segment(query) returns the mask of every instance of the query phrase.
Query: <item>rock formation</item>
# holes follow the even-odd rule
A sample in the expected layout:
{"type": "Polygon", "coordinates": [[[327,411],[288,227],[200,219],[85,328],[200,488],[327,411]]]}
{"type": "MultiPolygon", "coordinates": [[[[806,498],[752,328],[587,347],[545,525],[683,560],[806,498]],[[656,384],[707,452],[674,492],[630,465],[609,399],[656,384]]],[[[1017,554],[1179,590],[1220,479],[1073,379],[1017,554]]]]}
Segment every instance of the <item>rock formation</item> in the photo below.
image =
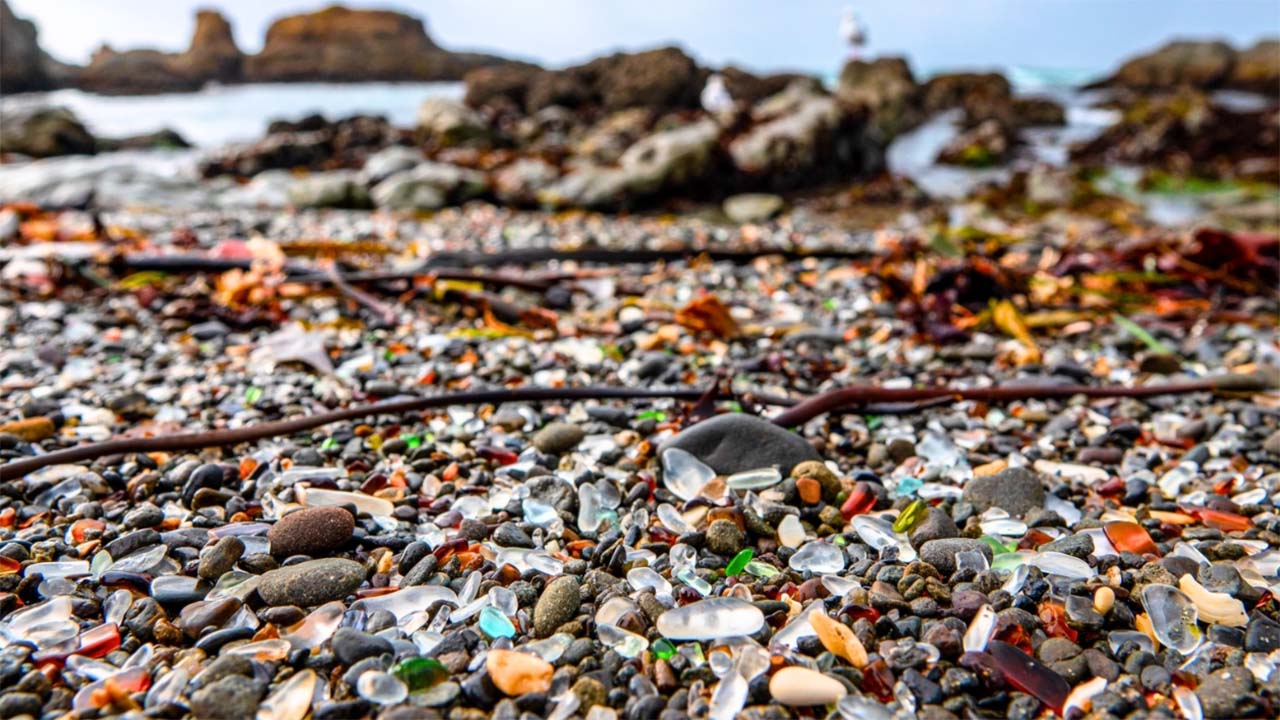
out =
{"type": "Polygon", "coordinates": [[[177,58],[178,64],[191,76],[203,82],[214,81],[222,83],[232,83],[241,79],[244,56],[235,43],[230,23],[218,12],[213,10],[199,10],[196,17],[196,27],[187,50],[177,58]]]}
{"type": "Polygon", "coordinates": [[[1097,84],[1102,87],[1117,87],[1140,91],[1170,91],[1183,87],[1205,90],[1225,88],[1260,92],[1273,96],[1280,90],[1280,41],[1270,39],[1261,41],[1252,47],[1238,52],[1225,42],[1182,40],[1171,42],[1153,51],[1128,60],[1110,77],[1097,84]]]}
{"type": "Polygon", "coordinates": [[[481,54],[452,53],[441,48],[430,39],[420,19],[391,11],[353,10],[337,5],[317,12],[286,17],[274,22],[268,30],[262,52],[246,59],[246,80],[257,82],[317,81],[421,81],[458,79],[469,69],[499,62],[498,58],[481,54]]]}
{"type": "Polygon", "coordinates": [[[0,92],[11,93],[46,90],[55,86],[49,69],[50,60],[39,47],[37,29],[31,21],[16,17],[4,0],[0,0],[0,92]]]}

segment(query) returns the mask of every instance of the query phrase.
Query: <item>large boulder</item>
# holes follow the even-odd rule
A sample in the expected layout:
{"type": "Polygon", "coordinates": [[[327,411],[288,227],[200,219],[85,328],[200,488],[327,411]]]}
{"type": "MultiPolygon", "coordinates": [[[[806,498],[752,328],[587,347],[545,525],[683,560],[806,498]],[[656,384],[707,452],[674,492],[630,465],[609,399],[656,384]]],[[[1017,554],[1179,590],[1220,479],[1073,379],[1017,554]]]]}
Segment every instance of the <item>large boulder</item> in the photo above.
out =
{"type": "Polygon", "coordinates": [[[1235,64],[1227,80],[1227,85],[1232,88],[1265,94],[1274,99],[1280,87],[1280,40],[1274,39],[1261,40],[1251,47],[1237,53],[1235,64]]]}
{"type": "Polygon", "coordinates": [[[1171,42],[1154,51],[1128,60],[1101,85],[1145,91],[1175,89],[1179,86],[1206,89],[1223,86],[1230,77],[1236,58],[1235,51],[1226,42],[1181,40],[1171,42]]]}
{"type": "Polygon", "coordinates": [[[0,93],[8,94],[51,89],[55,85],[49,69],[50,61],[38,45],[38,30],[32,21],[19,18],[14,15],[5,0],[0,0],[0,93]]]}
{"type": "Polygon", "coordinates": [[[1215,104],[1207,97],[1192,90],[1175,94],[1144,98],[1128,108],[1118,122],[1093,139],[1072,148],[1071,157],[1075,161],[1098,166],[1118,163],[1154,166],[1176,174],[1192,174],[1204,177],[1253,177],[1274,182],[1280,177],[1280,115],[1275,108],[1238,112],[1215,104]]]}
{"type": "Polygon", "coordinates": [[[696,108],[699,104],[699,96],[708,73],[679,48],[665,47],[636,53],[618,53],[594,59],[584,64],[554,71],[513,63],[467,74],[466,102],[474,107],[489,106],[498,109],[521,109],[529,115],[554,105],[574,109],[595,108],[609,112],[636,107],[645,107],[658,112],[696,108]]]}
{"type": "Polygon", "coordinates": [[[1011,122],[1012,89],[1007,79],[999,73],[956,73],[935,76],[925,83],[923,90],[923,111],[928,115],[959,107],[964,110],[966,127],[974,127],[988,119],[996,119],[1005,123],[1011,122]]]}
{"type": "Polygon", "coordinates": [[[530,87],[535,77],[547,72],[531,64],[516,62],[509,62],[487,67],[479,68],[468,72],[464,78],[465,90],[464,102],[471,107],[487,107],[499,110],[523,112],[530,87]]]}
{"type": "Polygon", "coordinates": [[[449,147],[489,138],[489,128],[484,119],[474,110],[458,100],[440,97],[426,99],[418,108],[418,125],[426,141],[436,147],[449,147]]]}
{"type": "Polygon", "coordinates": [[[657,132],[635,143],[622,154],[616,167],[588,164],[577,168],[538,193],[539,200],[545,205],[607,208],[625,207],[668,190],[685,189],[712,174],[716,166],[716,155],[721,129],[713,119],[704,118],[693,123],[657,132]]]}
{"type": "Polygon", "coordinates": [[[817,93],[804,84],[796,84],[783,92],[758,104],[750,113],[757,124],[735,138],[729,145],[729,153],[743,183],[748,186],[762,186],[780,189],[808,184],[869,169],[878,164],[876,143],[870,142],[862,122],[835,98],[817,93]]]}
{"type": "Polygon", "coordinates": [[[295,122],[278,121],[271,123],[266,136],[252,144],[230,148],[203,161],[200,171],[207,177],[226,175],[249,177],[266,170],[277,169],[307,169],[312,171],[363,167],[370,156],[382,149],[406,140],[405,134],[391,126],[384,117],[359,115],[332,122],[317,114],[295,122]]]}
{"type": "Polygon", "coordinates": [[[41,107],[22,110],[6,110],[4,121],[0,126],[0,153],[18,153],[34,157],[45,157],[80,154],[93,154],[97,148],[95,139],[69,110],[62,108],[41,107]]]}
{"type": "Polygon", "coordinates": [[[487,187],[486,177],[480,172],[443,163],[424,162],[411,169],[393,174],[372,188],[370,198],[377,207],[393,210],[431,210],[440,208],[452,202],[461,202],[483,193],[487,187]]]}
{"type": "Polygon", "coordinates": [[[884,142],[913,127],[922,120],[919,105],[920,90],[905,59],[889,57],[872,61],[850,60],[841,71],[836,95],[841,101],[866,111],[869,115],[870,128],[878,132],[884,142]]]}
{"type": "Polygon", "coordinates": [[[759,76],[733,66],[728,66],[718,71],[724,79],[726,89],[734,101],[749,106],[781,92],[795,83],[807,84],[811,89],[817,90],[821,88],[821,82],[816,78],[794,73],[782,73],[759,76]]]}
{"type": "Polygon", "coordinates": [[[196,26],[188,49],[175,59],[175,63],[184,73],[201,82],[215,81],[222,83],[231,83],[241,79],[244,56],[235,43],[230,23],[218,12],[213,10],[199,10],[196,16],[196,26]]]}
{"type": "Polygon", "coordinates": [[[451,53],[439,47],[428,37],[422,20],[397,12],[377,10],[354,10],[335,5],[316,12],[280,18],[269,27],[262,51],[245,62],[246,80],[257,82],[310,81],[352,82],[367,81],[456,80],[471,68],[499,62],[497,58],[484,55],[451,53]]]}

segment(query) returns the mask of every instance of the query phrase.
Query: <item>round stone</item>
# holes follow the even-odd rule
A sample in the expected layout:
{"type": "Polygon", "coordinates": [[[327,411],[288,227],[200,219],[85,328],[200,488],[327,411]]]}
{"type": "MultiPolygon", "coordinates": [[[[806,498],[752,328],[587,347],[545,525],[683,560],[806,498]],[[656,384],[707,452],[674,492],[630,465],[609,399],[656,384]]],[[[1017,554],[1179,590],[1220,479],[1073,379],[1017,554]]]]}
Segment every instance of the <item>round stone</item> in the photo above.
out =
{"type": "Polygon", "coordinates": [[[329,506],[307,508],[285,515],[267,532],[271,551],[276,558],[284,558],[295,555],[316,556],[342,546],[351,538],[354,530],[354,517],[345,508],[329,506]]]}
{"type": "Polygon", "coordinates": [[[728,413],[712,417],[687,428],[660,446],[659,457],[667,448],[678,448],[690,453],[723,476],[766,467],[777,467],[785,475],[789,475],[797,464],[807,461],[820,459],[813,447],[800,436],[763,419],[743,413],[728,413]]]}
{"type": "Polygon", "coordinates": [[[973,504],[980,512],[995,507],[1002,508],[1012,515],[1021,516],[1034,508],[1042,507],[1045,500],[1045,491],[1037,474],[1023,467],[1007,469],[993,475],[976,477],[968,481],[963,492],[963,500],[973,504]]]}
{"type": "Polygon", "coordinates": [[[938,569],[944,576],[948,576],[956,571],[956,555],[962,552],[977,551],[983,554],[989,563],[993,560],[993,554],[991,548],[985,543],[980,540],[968,538],[944,538],[923,543],[919,550],[920,559],[938,569]]]}
{"type": "Polygon", "coordinates": [[[534,634],[538,637],[549,637],[558,627],[576,618],[580,605],[580,587],[577,579],[572,576],[564,575],[550,582],[546,587],[534,608],[533,621],[534,634]]]}
{"type": "Polygon", "coordinates": [[[559,454],[572,449],[585,437],[585,431],[577,425],[563,422],[551,422],[532,437],[532,443],[539,451],[550,454],[559,454]]]}
{"type": "Polygon", "coordinates": [[[342,599],[356,590],[365,579],[365,567],[360,563],[344,559],[319,559],[292,565],[268,572],[261,577],[257,591],[266,603],[273,606],[286,605],[297,605],[303,607],[319,605],[329,601],[342,599]]]}

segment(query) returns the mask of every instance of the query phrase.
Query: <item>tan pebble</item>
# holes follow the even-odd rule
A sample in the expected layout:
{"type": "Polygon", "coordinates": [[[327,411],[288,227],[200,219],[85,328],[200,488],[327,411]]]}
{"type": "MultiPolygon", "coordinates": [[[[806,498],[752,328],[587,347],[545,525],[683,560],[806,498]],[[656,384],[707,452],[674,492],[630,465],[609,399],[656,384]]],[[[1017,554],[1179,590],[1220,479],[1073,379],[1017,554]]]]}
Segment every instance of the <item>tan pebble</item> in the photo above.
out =
{"type": "Polygon", "coordinates": [[[1093,606],[1095,611],[1104,616],[1112,609],[1115,599],[1114,591],[1109,586],[1103,586],[1098,588],[1095,592],[1093,600],[1093,606]]]}
{"type": "Polygon", "coordinates": [[[56,425],[50,418],[41,416],[14,421],[8,423],[0,424],[0,433],[15,435],[28,442],[35,442],[52,437],[56,432],[56,425]]]}
{"type": "Polygon", "coordinates": [[[865,667],[869,659],[865,648],[852,629],[836,620],[829,617],[824,614],[816,612],[810,615],[810,622],[823,645],[827,650],[844,659],[858,669],[865,667]]]}
{"type": "Polygon", "coordinates": [[[545,692],[549,690],[554,669],[551,664],[532,654],[507,650],[492,649],[488,651],[486,659],[486,669],[495,686],[508,696],[518,696],[530,693],[545,692]]]}
{"type": "Polygon", "coordinates": [[[799,667],[786,667],[774,674],[769,685],[771,696],[775,701],[784,705],[802,707],[835,703],[847,694],[846,688],[839,682],[816,671],[799,667]]]}

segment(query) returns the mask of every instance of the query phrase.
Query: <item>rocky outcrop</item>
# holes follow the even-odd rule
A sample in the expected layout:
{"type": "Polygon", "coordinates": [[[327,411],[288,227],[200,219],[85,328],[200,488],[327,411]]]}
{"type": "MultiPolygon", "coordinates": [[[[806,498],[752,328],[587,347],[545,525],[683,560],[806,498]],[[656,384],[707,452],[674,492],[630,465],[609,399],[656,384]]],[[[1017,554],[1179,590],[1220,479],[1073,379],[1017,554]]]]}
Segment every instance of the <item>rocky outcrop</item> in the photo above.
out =
{"type": "Polygon", "coordinates": [[[15,153],[40,158],[62,155],[83,154],[93,154],[96,150],[95,139],[68,109],[43,107],[25,110],[8,110],[0,127],[0,153],[15,153]]]}
{"type": "Polygon", "coordinates": [[[216,10],[199,10],[196,17],[196,27],[187,50],[176,58],[176,64],[188,75],[202,82],[234,83],[242,78],[244,55],[235,43],[230,23],[216,10]]]}
{"type": "MultiPolygon", "coordinates": [[[[561,70],[547,70],[521,63],[510,63],[474,71],[466,76],[466,104],[508,113],[517,112],[532,115],[550,107],[610,113],[633,108],[645,108],[658,114],[699,108],[701,92],[711,72],[677,47],[666,47],[634,53],[617,53],[561,70]]],[[[803,79],[817,88],[818,80],[795,74],[781,74],[761,76],[730,66],[720,71],[730,96],[742,106],[749,106],[786,88],[792,82],[803,79]]]]}
{"type": "Polygon", "coordinates": [[[1280,39],[1261,40],[1251,47],[1239,52],[1227,82],[1228,87],[1265,94],[1274,99],[1280,88],[1280,39]]]}
{"type": "Polygon", "coordinates": [[[1208,90],[1225,88],[1258,92],[1273,97],[1280,88],[1280,40],[1268,39],[1238,52],[1225,42],[1182,40],[1169,43],[1154,51],[1128,60],[1112,75],[1094,86],[1123,88],[1142,92],[1171,91],[1181,88],[1208,90]]]}
{"type": "Polygon", "coordinates": [[[787,189],[828,179],[878,169],[882,146],[865,134],[860,111],[851,108],[803,83],[798,83],[752,108],[752,119],[758,123],[731,141],[729,151],[736,170],[751,181],[746,185],[773,189],[787,189]]]}
{"type": "Polygon", "coordinates": [[[0,0],[0,93],[8,94],[52,89],[55,83],[49,66],[51,62],[39,46],[37,28],[31,21],[19,18],[14,15],[5,0],[0,0]]]}
{"type": "Polygon", "coordinates": [[[546,70],[523,64],[510,64],[473,72],[466,77],[466,102],[473,107],[487,106],[499,110],[520,110],[531,115],[547,107],[556,106],[572,109],[599,109],[609,112],[635,107],[646,107],[659,112],[698,107],[700,94],[708,72],[698,66],[694,60],[678,48],[667,47],[635,53],[617,53],[561,70],[546,70]]]}
{"type": "Polygon", "coordinates": [[[920,90],[905,59],[889,57],[871,61],[853,60],[847,63],[841,71],[836,96],[846,104],[861,109],[871,118],[871,127],[886,142],[899,134],[912,128],[923,119],[919,106],[920,90]]]}
{"type": "Polygon", "coordinates": [[[337,82],[457,80],[469,69],[498,62],[498,58],[485,55],[452,53],[441,48],[430,39],[421,20],[401,13],[376,10],[353,10],[340,6],[333,6],[317,12],[286,17],[275,21],[268,30],[262,51],[245,61],[245,80],[257,82],[321,81],[337,82]]]}
{"type": "Polygon", "coordinates": [[[1007,160],[1014,144],[1007,125],[993,118],[982,121],[975,126],[959,134],[948,143],[940,152],[937,159],[939,163],[979,168],[1001,164],[1007,160]]]}
{"type": "Polygon", "coordinates": [[[1274,108],[1258,111],[1238,112],[1216,105],[1207,96],[1185,89],[1177,94],[1143,99],[1126,110],[1120,121],[1089,142],[1073,147],[1072,160],[1093,165],[1121,163],[1151,166],[1182,176],[1217,177],[1248,177],[1277,182],[1280,176],[1280,113],[1274,108]]]}
{"type": "Polygon", "coordinates": [[[923,90],[923,110],[928,115],[959,107],[965,111],[967,125],[976,125],[990,118],[1006,120],[1012,95],[1012,89],[1007,79],[999,73],[956,73],[933,76],[925,84],[923,90]]]}
{"type": "Polygon", "coordinates": [[[206,159],[201,166],[201,173],[207,177],[222,175],[250,177],[272,169],[307,170],[353,169],[361,167],[372,153],[395,144],[408,141],[409,132],[395,129],[381,116],[357,116],[330,122],[319,116],[312,116],[295,122],[276,122],[271,124],[265,137],[250,145],[226,150],[220,155],[206,159]]]}
{"type": "Polygon", "coordinates": [[[1171,90],[1181,86],[1197,88],[1212,88],[1222,86],[1228,78],[1235,61],[1235,52],[1227,43],[1203,41],[1174,41],[1150,53],[1133,58],[1124,63],[1104,84],[1108,86],[1123,87],[1136,90],[1171,90]]]}
{"type": "Polygon", "coordinates": [[[102,46],[93,54],[90,64],[78,73],[77,85],[83,89],[100,94],[156,94],[170,92],[185,92],[197,90],[203,85],[203,81],[184,72],[176,61],[178,56],[151,49],[138,49],[118,52],[108,46],[102,46]]]}

